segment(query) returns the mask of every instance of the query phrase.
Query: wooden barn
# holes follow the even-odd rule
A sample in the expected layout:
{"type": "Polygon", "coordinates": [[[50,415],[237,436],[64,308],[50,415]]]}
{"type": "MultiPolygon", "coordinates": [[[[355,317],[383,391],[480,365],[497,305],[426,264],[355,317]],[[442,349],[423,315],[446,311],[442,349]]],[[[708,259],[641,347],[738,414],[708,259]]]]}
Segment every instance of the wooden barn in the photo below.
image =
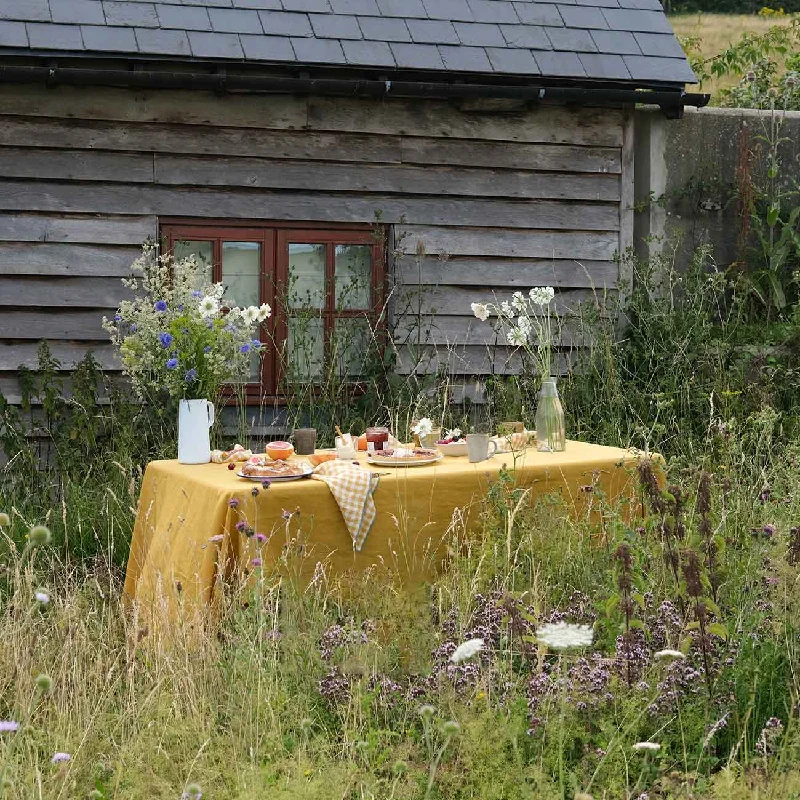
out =
{"type": "MultiPolygon", "coordinates": [[[[428,344],[458,344],[461,354],[453,371],[476,376],[491,369],[484,342],[490,331],[471,316],[470,303],[540,284],[555,285],[563,303],[593,287],[614,287],[620,275],[616,256],[632,244],[634,103],[656,104],[670,117],[703,99],[683,92],[694,76],[657,0],[167,0],[0,0],[0,392],[13,401],[18,396],[17,365],[35,366],[38,341],[46,340],[66,371],[90,349],[109,372],[119,368],[101,323],[124,294],[120,280],[149,236],[180,253],[195,252],[230,289],[237,303],[279,302],[279,293],[292,284],[318,312],[310,322],[318,347],[304,362],[321,356],[324,341],[336,328],[364,324],[379,309],[388,282],[398,305],[409,292],[418,292],[437,322],[424,331],[428,344]],[[348,281],[361,287],[340,297],[339,285],[348,281]]],[[[247,389],[254,406],[280,400],[277,360],[267,358],[247,389]]],[[[293,344],[292,314],[276,314],[272,334],[293,344]]]]}

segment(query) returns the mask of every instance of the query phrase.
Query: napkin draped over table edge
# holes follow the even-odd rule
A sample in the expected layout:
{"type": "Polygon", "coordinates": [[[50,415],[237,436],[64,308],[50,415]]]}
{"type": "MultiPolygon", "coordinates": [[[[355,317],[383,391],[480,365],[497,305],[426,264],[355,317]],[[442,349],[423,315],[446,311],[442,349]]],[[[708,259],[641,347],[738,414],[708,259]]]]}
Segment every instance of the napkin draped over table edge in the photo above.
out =
{"type": "Polygon", "coordinates": [[[330,490],[342,514],[345,523],[351,535],[355,552],[360,552],[373,525],[377,514],[373,495],[379,484],[380,476],[350,462],[328,461],[319,465],[314,471],[310,478],[326,483],[330,490]]]}

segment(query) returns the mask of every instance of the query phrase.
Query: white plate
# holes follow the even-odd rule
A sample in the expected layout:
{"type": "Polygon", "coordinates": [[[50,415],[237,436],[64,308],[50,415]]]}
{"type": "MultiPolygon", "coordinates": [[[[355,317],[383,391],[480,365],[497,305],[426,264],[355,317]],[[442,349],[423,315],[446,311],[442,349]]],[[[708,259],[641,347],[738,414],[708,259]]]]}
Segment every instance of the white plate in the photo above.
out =
{"type": "Polygon", "coordinates": [[[367,462],[375,466],[398,467],[410,467],[430,465],[442,460],[444,457],[442,453],[438,453],[437,455],[424,459],[410,461],[406,458],[382,458],[376,459],[371,456],[368,456],[367,462]]]}
{"type": "Polygon", "coordinates": [[[271,477],[267,476],[252,476],[244,475],[241,471],[236,473],[238,477],[248,480],[261,483],[265,481],[274,482],[285,482],[304,479],[308,477],[313,473],[313,469],[309,466],[304,466],[303,469],[304,470],[303,474],[297,475],[271,477]]]}

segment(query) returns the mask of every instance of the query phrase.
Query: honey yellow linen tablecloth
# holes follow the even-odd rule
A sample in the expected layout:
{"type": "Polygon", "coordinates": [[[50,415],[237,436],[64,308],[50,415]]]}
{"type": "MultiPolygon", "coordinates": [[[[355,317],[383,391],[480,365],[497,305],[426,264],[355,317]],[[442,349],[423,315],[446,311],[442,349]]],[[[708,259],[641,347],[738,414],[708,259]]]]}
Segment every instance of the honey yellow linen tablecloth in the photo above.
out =
{"type": "Polygon", "coordinates": [[[609,500],[631,496],[632,474],[640,453],[571,441],[563,453],[542,453],[530,448],[518,454],[500,454],[474,465],[464,457],[446,457],[435,465],[394,469],[369,467],[382,473],[374,498],[378,514],[361,552],[354,552],[352,540],[335,500],[325,482],[306,480],[273,484],[267,489],[239,477],[224,464],[182,465],[175,461],[152,461],[147,467],[142,486],[126,576],[125,592],[141,615],[170,616],[176,608],[200,610],[211,604],[230,578],[262,561],[264,569],[276,564],[292,541],[293,552],[302,551],[303,573],[309,579],[322,563],[328,577],[382,563],[397,569],[409,580],[436,572],[444,557],[448,533],[456,526],[474,525],[476,511],[504,467],[512,471],[516,484],[531,487],[531,501],[546,494],[558,494],[575,517],[586,510],[587,502],[601,490],[609,500]],[[244,536],[235,526],[242,522],[267,538],[264,542],[244,536]],[[596,492],[588,493],[584,487],[594,485],[596,492]]]}

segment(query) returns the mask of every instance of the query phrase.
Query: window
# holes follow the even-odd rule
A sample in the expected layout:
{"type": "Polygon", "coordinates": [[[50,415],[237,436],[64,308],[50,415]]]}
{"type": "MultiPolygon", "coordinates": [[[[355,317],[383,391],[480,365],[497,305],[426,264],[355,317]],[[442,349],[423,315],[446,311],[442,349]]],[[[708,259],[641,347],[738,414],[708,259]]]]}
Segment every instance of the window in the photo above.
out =
{"type": "Polygon", "coordinates": [[[270,345],[262,357],[254,356],[246,389],[248,399],[253,402],[279,398],[281,387],[294,382],[319,382],[329,369],[357,381],[367,341],[379,322],[384,282],[384,248],[370,226],[326,226],[261,224],[175,220],[161,225],[162,243],[179,258],[192,254],[207,267],[209,280],[223,283],[230,303],[240,306],[271,304],[274,314],[262,328],[261,339],[270,345]]]}

